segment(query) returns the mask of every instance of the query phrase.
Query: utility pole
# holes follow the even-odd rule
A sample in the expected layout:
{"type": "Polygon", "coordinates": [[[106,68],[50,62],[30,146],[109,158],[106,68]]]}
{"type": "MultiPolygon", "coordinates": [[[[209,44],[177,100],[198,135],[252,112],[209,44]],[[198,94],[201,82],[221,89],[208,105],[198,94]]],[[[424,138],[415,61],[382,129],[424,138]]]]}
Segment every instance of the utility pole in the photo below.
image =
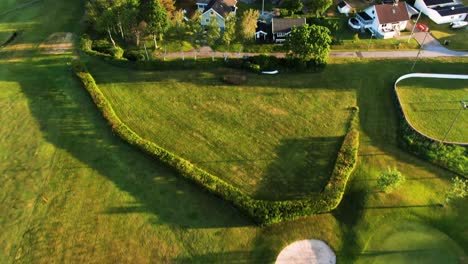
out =
{"type": "Polygon", "coordinates": [[[266,0],[262,0],[262,9],[261,16],[263,19],[264,9],[264,1],[266,0]]]}
{"type": "Polygon", "coordinates": [[[442,142],[444,142],[447,136],[455,123],[459,116],[462,110],[467,109],[468,109],[466,103],[463,101],[461,101],[462,106],[459,110],[453,121],[451,125],[445,134],[443,139],[442,142]]]}
{"type": "Polygon", "coordinates": [[[408,44],[413,36],[414,32],[414,31],[419,20],[421,16],[422,12],[420,11],[415,23],[413,26],[410,37],[409,37],[408,42],[408,44]]]}
{"type": "Polygon", "coordinates": [[[429,29],[427,29],[425,36],[421,44],[415,60],[411,69],[411,71],[413,71],[417,61],[420,54],[425,41],[427,36],[429,33],[429,29]]]}
{"type": "Polygon", "coordinates": [[[367,50],[371,49],[370,48],[372,37],[374,37],[374,33],[372,31],[371,37],[369,41],[367,50]]]}

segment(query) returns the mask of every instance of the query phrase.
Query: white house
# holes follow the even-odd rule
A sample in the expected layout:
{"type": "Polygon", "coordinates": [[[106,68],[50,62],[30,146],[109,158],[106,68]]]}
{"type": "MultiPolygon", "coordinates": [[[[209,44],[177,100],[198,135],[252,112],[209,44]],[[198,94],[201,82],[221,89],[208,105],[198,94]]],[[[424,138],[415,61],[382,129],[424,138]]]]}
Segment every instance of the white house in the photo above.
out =
{"type": "MultiPolygon", "coordinates": [[[[201,26],[205,26],[209,25],[212,19],[216,19],[220,28],[224,30],[225,24],[225,20],[229,15],[233,13],[235,14],[237,9],[236,5],[238,0],[210,0],[204,8],[203,12],[201,16],[201,26]]],[[[202,2],[197,2],[197,6],[201,6],[202,2]]]]}
{"type": "Polygon", "coordinates": [[[286,39],[287,37],[290,33],[293,27],[298,27],[303,25],[307,23],[305,18],[273,18],[271,24],[273,41],[276,43],[283,43],[286,39]]]}
{"type": "Polygon", "coordinates": [[[410,15],[405,2],[391,4],[381,4],[372,6],[357,14],[355,18],[351,18],[348,23],[353,28],[362,30],[367,29],[373,33],[378,38],[382,38],[386,39],[395,37],[395,35],[399,35],[401,31],[405,29],[410,18],[410,15]]]}
{"type": "Polygon", "coordinates": [[[343,14],[347,14],[346,15],[350,13],[352,8],[347,2],[343,0],[338,3],[337,8],[339,12],[339,13],[343,14]]]}
{"type": "Polygon", "coordinates": [[[438,24],[449,23],[459,21],[463,21],[466,19],[468,12],[468,7],[458,3],[453,0],[416,0],[414,6],[419,10],[426,15],[433,21],[438,24]]]}

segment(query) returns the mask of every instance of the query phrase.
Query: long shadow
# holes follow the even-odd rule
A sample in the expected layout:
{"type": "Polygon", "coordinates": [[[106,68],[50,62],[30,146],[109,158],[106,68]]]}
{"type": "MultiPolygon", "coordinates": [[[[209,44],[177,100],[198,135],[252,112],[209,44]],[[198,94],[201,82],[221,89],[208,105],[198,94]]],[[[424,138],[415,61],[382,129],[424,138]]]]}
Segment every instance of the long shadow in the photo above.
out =
{"type": "Polygon", "coordinates": [[[198,255],[187,257],[182,257],[172,260],[176,263],[186,264],[197,263],[203,264],[208,263],[222,263],[231,264],[254,263],[271,263],[274,259],[258,257],[254,256],[251,251],[236,251],[232,252],[212,253],[198,255]]]}
{"type": "Polygon", "coordinates": [[[260,184],[255,196],[259,198],[276,200],[283,199],[296,199],[301,198],[315,192],[319,192],[324,188],[330,177],[342,139],[342,137],[314,137],[316,138],[296,139],[290,139],[282,140],[276,148],[276,159],[271,162],[263,176],[260,184]]]}
{"type": "Polygon", "coordinates": [[[165,224],[189,228],[225,227],[251,225],[251,223],[230,205],[192,185],[140,151],[128,145],[113,134],[85,91],[74,78],[70,69],[65,65],[69,59],[57,59],[51,66],[29,64],[29,63],[10,65],[10,70],[15,72],[15,76],[22,76],[20,80],[3,80],[19,82],[22,90],[28,101],[30,111],[39,124],[44,138],[58,148],[63,149],[88,166],[113,182],[120,190],[130,193],[136,200],[137,204],[125,204],[119,207],[113,207],[101,213],[108,214],[116,214],[145,212],[153,215],[153,224],[165,224]]]}
{"type": "Polygon", "coordinates": [[[350,186],[344,196],[338,208],[334,211],[332,213],[342,225],[342,229],[344,241],[342,243],[343,247],[336,252],[338,260],[339,258],[347,259],[349,263],[353,263],[358,258],[363,246],[359,242],[358,234],[355,228],[363,218],[364,212],[364,205],[368,195],[365,189],[361,188],[353,188],[350,186]]]}
{"type": "Polygon", "coordinates": [[[437,204],[418,205],[408,205],[390,206],[378,206],[364,207],[363,210],[376,209],[398,209],[417,208],[436,208],[443,207],[443,205],[439,203],[435,203],[437,204]]]}

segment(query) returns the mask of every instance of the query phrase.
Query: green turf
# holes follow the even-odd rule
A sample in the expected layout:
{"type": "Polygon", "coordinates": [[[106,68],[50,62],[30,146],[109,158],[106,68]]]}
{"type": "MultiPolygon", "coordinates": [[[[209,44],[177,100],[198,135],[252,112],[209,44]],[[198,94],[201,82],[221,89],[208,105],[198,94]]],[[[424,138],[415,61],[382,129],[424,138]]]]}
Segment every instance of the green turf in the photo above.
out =
{"type": "Polygon", "coordinates": [[[433,264],[444,263],[459,263],[458,256],[464,251],[453,240],[446,235],[435,228],[430,227],[420,222],[414,221],[403,220],[384,224],[378,227],[371,236],[363,252],[363,258],[358,262],[363,263],[421,263],[433,264]]]}
{"type": "Polygon", "coordinates": [[[256,197],[271,199],[285,199],[296,198],[322,190],[329,178],[350,117],[349,107],[356,104],[355,91],[340,88],[330,89],[319,84],[323,79],[319,76],[311,78],[310,74],[294,74],[260,78],[253,74],[247,76],[248,81],[243,86],[228,86],[220,80],[227,70],[200,71],[196,70],[167,72],[137,72],[124,69],[111,67],[96,62],[90,65],[90,71],[122,120],[143,137],[153,141],[191,161],[202,168],[230,182],[256,197]]]}
{"type": "MultiPolygon", "coordinates": [[[[113,135],[84,90],[73,77],[67,65],[72,56],[43,54],[34,48],[54,32],[77,32],[82,13],[81,1],[46,0],[21,12],[0,17],[0,23],[32,23],[31,29],[27,29],[8,50],[0,50],[0,184],[0,263],[233,263],[271,263],[283,247],[297,240],[313,238],[326,240],[336,252],[340,263],[366,262],[370,250],[397,251],[397,242],[387,242],[384,234],[376,237],[376,232],[383,224],[396,223],[419,222],[438,240],[456,244],[463,249],[468,248],[467,221],[468,202],[463,200],[446,207],[432,206],[443,201],[443,191],[449,186],[451,174],[402,151],[396,147],[396,111],[393,100],[393,81],[411,67],[410,61],[375,61],[345,60],[333,61],[322,74],[309,74],[331,89],[349,89],[355,91],[360,113],[362,137],[358,168],[353,175],[343,203],[337,211],[266,227],[256,227],[230,206],[178,177],[113,135]],[[390,195],[375,193],[375,180],[379,172],[389,167],[397,166],[409,179],[401,189],[390,195]]],[[[417,71],[464,73],[467,59],[422,60],[417,66],[417,71]]],[[[454,250],[439,256],[457,256],[460,261],[467,258],[466,252],[458,251],[454,250]]]]}
{"type": "Polygon", "coordinates": [[[430,137],[451,142],[457,142],[468,143],[468,111],[463,109],[461,100],[468,101],[468,80],[439,79],[433,78],[409,78],[401,81],[397,86],[397,91],[401,101],[403,108],[410,123],[419,131],[430,137]]]}

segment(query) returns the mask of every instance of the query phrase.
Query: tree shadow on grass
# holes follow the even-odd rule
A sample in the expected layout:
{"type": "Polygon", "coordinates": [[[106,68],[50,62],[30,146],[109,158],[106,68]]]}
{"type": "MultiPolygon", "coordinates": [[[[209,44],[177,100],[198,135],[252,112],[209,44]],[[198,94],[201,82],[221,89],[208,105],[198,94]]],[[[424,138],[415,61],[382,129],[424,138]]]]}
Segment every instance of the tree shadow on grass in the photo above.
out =
{"type": "Polygon", "coordinates": [[[188,228],[202,228],[244,226],[252,224],[229,204],[203,191],[198,187],[181,178],[169,169],[143,153],[139,150],[128,145],[113,134],[87,93],[73,76],[71,70],[66,65],[68,59],[59,59],[52,66],[36,65],[32,63],[19,63],[10,65],[10,70],[15,71],[17,76],[24,76],[19,80],[4,80],[19,82],[23,92],[27,98],[30,111],[37,121],[46,140],[58,148],[66,151],[76,158],[114,183],[120,190],[130,193],[136,200],[136,204],[124,204],[120,206],[112,207],[101,213],[108,214],[141,213],[151,213],[154,224],[165,224],[188,228]]]}
{"type": "Polygon", "coordinates": [[[203,264],[208,263],[222,263],[231,264],[254,263],[271,263],[276,259],[272,258],[267,258],[257,257],[253,255],[251,251],[235,251],[233,252],[222,252],[210,253],[188,257],[182,257],[174,259],[175,264],[176,263],[186,264],[197,263],[203,264]]]}
{"type": "Polygon", "coordinates": [[[342,142],[343,137],[314,137],[316,138],[296,139],[288,139],[282,140],[276,149],[277,157],[273,162],[271,162],[263,176],[255,197],[264,199],[281,200],[302,198],[311,194],[322,191],[329,179],[332,172],[338,151],[342,142]]]}
{"type": "Polygon", "coordinates": [[[364,205],[368,195],[365,189],[361,188],[348,188],[338,208],[331,213],[336,217],[336,219],[341,223],[344,241],[342,243],[342,248],[336,252],[338,260],[341,258],[349,260],[350,263],[357,259],[363,247],[359,241],[358,233],[356,231],[356,227],[363,217],[364,213],[364,205]]]}

